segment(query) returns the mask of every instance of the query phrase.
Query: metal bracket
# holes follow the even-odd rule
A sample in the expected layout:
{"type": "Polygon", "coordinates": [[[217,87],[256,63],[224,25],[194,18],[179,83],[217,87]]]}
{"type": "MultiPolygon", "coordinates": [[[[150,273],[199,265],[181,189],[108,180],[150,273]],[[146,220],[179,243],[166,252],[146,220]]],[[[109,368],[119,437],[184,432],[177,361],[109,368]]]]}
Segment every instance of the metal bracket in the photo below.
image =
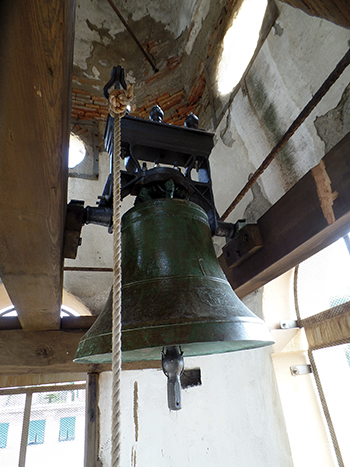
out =
{"type": "Polygon", "coordinates": [[[228,267],[231,268],[238,266],[242,262],[263,246],[263,244],[258,225],[256,224],[247,224],[240,228],[234,238],[227,243],[223,248],[223,253],[228,267]]]}
{"type": "Polygon", "coordinates": [[[308,374],[312,373],[312,368],[311,364],[306,364],[302,365],[295,365],[290,367],[290,369],[292,376],[296,376],[308,374]]]}
{"type": "Polygon", "coordinates": [[[72,200],[67,206],[66,219],[64,234],[64,248],[63,250],[64,258],[76,259],[78,247],[81,245],[82,240],[80,236],[83,223],[84,213],[84,201],[76,200],[72,200]]]}
{"type": "Polygon", "coordinates": [[[297,321],[295,320],[288,320],[286,321],[280,321],[280,328],[283,329],[292,329],[297,328],[299,327],[297,321]]]}

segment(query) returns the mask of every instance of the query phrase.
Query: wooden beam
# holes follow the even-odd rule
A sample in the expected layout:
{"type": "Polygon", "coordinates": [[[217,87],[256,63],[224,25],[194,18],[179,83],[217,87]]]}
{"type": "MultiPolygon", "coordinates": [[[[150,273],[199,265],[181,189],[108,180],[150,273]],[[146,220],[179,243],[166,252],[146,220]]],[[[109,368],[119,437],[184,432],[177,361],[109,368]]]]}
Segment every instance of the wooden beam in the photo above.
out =
{"type": "Polygon", "coordinates": [[[33,331],[11,330],[9,331],[0,331],[0,375],[14,375],[54,373],[58,373],[104,371],[110,369],[110,365],[98,365],[98,371],[97,366],[85,364],[74,363],[73,359],[80,340],[87,330],[61,331],[33,331]]]}
{"type": "Polygon", "coordinates": [[[0,215],[0,274],[13,304],[17,310],[22,327],[29,330],[58,329],[60,324],[60,310],[62,289],[63,239],[66,205],[70,111],[74,25],[74,0],[3,0],[0,7],[1,34],[0,53],[0,215]]]}
{"type": "Polygon", "coordinates": [[[348,0],[280,0],[283,2],[288,4],[293,7],[301,9],[306,13],[312,16],[316,16],[330,21],[338,25],[350,29],[350,4],[348,0]]]}
{"type": "MultiPolygon", "coordinates": [[[[257,221],[263,243],[261,248],[236,267],[228,269],[224,256],[220,256],[219,261],[231,285],[237,294],[241,298],[257,289],[282,274],[309,257],[321,250],[349,232],[350,228],[350,132],[322,159],[321,163],[310,171],[257,221]]],[[[227,246],[235,247],[234,238],[227,246]]]]}
{"type": "MultiPolygon", "coordinates": [[[[64,373],[91,373],[111,370],[111,364],[101,364],[97,365],[74,363],[73,360],[80,340],[97,317],[87,316],[86,317],[62,318],[62,329],[58,331],[25,331],[17,328],[4,330],[0,330],[0,376],[11,375],[38,375],[64,373]]],[[[160,359],[156,361],[126,362],[122,364],[122,370],[161,368],[161,363],[160,359]]],[[[0,322],[7,321],[7,327],[16,326],[11,318],[1,318],[0,322]]]]}
{"type": "Polygon", "coordinates": [[[85,427],[84,461],[84,467],[96,467],[98,462],[99,450],[99,430],[100,422],[98,402],[99,396],[99,373],[89,373],[87,376],[86,408],[85,427]]]}
{"type": "Polygon", "coordinates": [[[311,350],[328,346],[342,344],[350,341],[350,302],[346,302],[317,314],[301,320],[299,324],[301,328],[304,327],[309,346],[311,350]]]}

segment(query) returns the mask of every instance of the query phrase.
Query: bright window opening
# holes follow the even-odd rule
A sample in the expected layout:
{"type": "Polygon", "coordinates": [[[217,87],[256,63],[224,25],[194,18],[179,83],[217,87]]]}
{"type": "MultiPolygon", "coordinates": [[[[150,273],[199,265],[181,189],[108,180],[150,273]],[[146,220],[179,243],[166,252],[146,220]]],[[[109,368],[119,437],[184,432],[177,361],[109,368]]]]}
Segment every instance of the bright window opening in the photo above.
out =
{"type": "Polygon", "coordinates": [[[298,306],[301,318],[305,318],[350,301],[350,256],[345,238],[340,239],[331,245],[300,264],[298,268],[297,277],[297,292],[298,306]]]}
{"type": "Polygon", "coordinates": [[[24,466],[29,467],[57,467],[66,466],[83,467],[84,463],[85,409],[85,399],[86,383],[71,382],[62,384],[33,386],[0,389],[0,467],[7,467],[24,466]]]}
{"type": "Polygon", "coordinates": [[[235,16],[234,17],[231,25],[227,31],[223,43],[223,50],[218,69],[218,89],[221,94],[229,94],[239,82],[249,63],[253,55],[257,45],[262,24],[267,5],[267,0],[245,0],[235,16]]]}
{"type": "Polygon", "coordinates": [[[349,425],[350,411],[350,402],[349,397],[350,389],[349,344],[344,344],[318,350],[313,352],[315,361],[323,391],[325,397],[337,440],[341,453],[344,465],[350,465],[349,425]]]}
{"type": "Polygon", "coordinates": [[[69,160],[68,164],[69,168],[73,168],[75,167],[82,162],[85,157],[86,153],[86,149],[84,143],[76,136],[72,134],[70,135],[69,154],[69,160]]]}
{"type": "Polygon", "coordinates": [[[301,263],[296,269],[295,293],[296,303],[296,310],[300,324],[305,330],[309,345],[309,357],[324,413],[332,440],[339,465],[350,465],[350,446],[348,442],[348,425],[350,414],[349,392],[350,388],[350,337],[348,331],[348,315],[350,307],[350,239],[347,235],[301,263]]]}
{"type": "MultiPolygon", "coordinates": [[[[0,310],[0,318],[3,317],[17,317],[18,315],[17,311],[16,310],[13,306],[9,306],[0,310]]],[[[65,305],[61,305],[61,311],[60,315],[61,317],[72,316],[80,316],[80,314],[71,308],[65,305]]]]}

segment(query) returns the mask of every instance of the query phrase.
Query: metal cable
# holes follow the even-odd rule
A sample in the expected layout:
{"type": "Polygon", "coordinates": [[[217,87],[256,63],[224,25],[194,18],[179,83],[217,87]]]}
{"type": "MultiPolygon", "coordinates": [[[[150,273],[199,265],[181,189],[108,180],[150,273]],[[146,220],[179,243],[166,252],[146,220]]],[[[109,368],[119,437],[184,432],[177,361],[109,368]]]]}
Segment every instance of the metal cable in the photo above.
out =
{"type": "Polygon", "coordinates": [[[271,163],[300,126],[310,114],[312,111],[321,100],[335,82],[350,63],[350,48],[316,93],[300,113],[298,116],[290,126],[286,132],[271,151],[246,184],[229,206],[221,217],[222,222],[226,219],[260,176],[271,163]]]}

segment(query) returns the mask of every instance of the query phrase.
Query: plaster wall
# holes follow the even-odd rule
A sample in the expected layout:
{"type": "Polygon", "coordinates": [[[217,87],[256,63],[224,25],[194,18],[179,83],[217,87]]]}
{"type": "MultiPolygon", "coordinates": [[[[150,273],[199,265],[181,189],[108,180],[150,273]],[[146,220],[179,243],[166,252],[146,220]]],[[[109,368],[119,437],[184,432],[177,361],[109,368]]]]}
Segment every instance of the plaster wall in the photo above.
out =
{"type": "MultiPolygon", "coordinates": [[[[168,410],[166,396],[166,378],[161,370],[153,369],[122,372],[121,393],[121,433],[121,465],[134,467],[139,466],[165,467],[192,466],[204,467],[215,466],[228,467],[234,465],[242,467],[289,467],[293,465],[270,356],[270,348],[225,354],[185,359],[185,368],[201,368],[202,385],[182,390],[182,409],[176,412],[168,410]]],[[[103,467],[111,467],[111,420],[112,406],[111,373],[107,372],[100,375],[101,450],[100,455],[103,467]]]]}
{"type": "MultiPolygon", "coordinates": [[[[216,131],[216,144],[210,156],[214,189],[217,208],[221,215],[247,181],[249,174],[253,173],[338,63],[349,47],[350,31],[325,20],[313,17],[278,1],[279,16],[246,76],[241,83],[216,131]]],[[[256,220],[309,170],[316,165],[329,149],[350,130],[347,114],[347,94],[342,97],[350,79],[349,67],[342,75],[265,172],[258,181],[262,203],[255,203],[247,208],[253,199],[251,191],[245,196],[227,220],[233,222],[240,218],[249,216],[251,221],[256,220]],[[337,108],[341,99],[343,104],[337,108]],[[318,129],[314,124],[318,121],[318,129]]]]}

